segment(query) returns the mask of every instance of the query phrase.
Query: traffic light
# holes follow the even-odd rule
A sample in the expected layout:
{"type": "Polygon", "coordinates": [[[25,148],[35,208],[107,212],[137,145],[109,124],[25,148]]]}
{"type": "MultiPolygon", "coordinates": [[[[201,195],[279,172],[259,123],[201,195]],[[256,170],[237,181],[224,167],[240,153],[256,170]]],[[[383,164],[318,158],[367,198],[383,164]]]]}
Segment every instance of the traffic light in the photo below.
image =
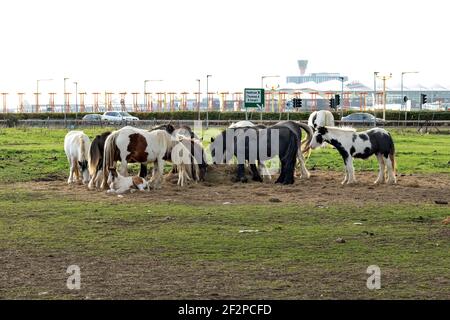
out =
{"type": "Polygon", "coordinates": [[[293,98],[292,100],[293,108],[301,108],[302,106],[302,99],[298,98],[293,98]]]}
{"type": "Polygon", "coordinates": [[[427,103],[427,95],[425,94],[421,94],[420,104],[422,105],[427,103]]]}
{"type": "Polygon", "coordinates": [[[334,99],[335,101],[335,106],[340,106],[340,95],[336,94],[334,99]]]}
{"type": "Polygon", "coordinates": [[[329,99],[329,106],[331,109],[335,109],[336,107],[335,103],[335,99],[329,99]]]}

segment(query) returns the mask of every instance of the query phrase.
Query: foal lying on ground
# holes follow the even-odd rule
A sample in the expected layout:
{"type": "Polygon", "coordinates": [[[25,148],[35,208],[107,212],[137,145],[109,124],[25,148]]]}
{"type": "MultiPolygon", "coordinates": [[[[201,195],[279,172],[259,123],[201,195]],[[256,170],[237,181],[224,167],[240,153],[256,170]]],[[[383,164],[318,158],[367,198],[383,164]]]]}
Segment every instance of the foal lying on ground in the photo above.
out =
{"type": "Polygon", "coordinates": [[[395,169],[395,150],[394,143],[391,136],[386,130],[379,128],[375,128],[362,132],[358,132],[354,129],[331,127],[319,127],[313,136],[310,146],[316,148],[326,142],[334,146],[340,153],[344,161],[346,173],[343,183],[351,184],[356,182],[354,174],[353,157],[358,158],[366,159],[375,154],[377,157],[379,165],[379,173],[375,184],[381,183],[385,183],[385,172],[387,168],[387,183],[392,184],[396,184],[395,169]]]}
{"type": "Polygon", "coordinates": [[[121,175],[117,172],[115,168],[109,168],[109,174],[107,182],[110,188],[106,193],[113,193],[120,194],[124,193],[128,191],[136,190],[143,191],[148,187],[148,183],[145,179],[138,176],[129,176],[125,177],[121,175]]]}

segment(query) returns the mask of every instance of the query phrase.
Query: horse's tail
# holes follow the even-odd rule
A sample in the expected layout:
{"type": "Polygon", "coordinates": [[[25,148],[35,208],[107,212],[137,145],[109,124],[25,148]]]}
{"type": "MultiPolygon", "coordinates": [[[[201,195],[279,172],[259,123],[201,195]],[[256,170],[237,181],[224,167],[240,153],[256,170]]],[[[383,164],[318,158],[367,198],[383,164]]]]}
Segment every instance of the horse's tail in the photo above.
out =
{"type": "Polygon", "coordinates": [[[100,153],[99,147],[98,146],[98,142],[97,138],[95,138],[92,143],[89,150],[89,157],[88,161],[89,165],[89,172],[92,177],[94,177],[97,171],[97,169],[100,159],[102,156],[100,153]]]}
{"type": "Polygon", "coordinates": [[[313,135],[313,133],[312,129],[309,125],[298,122],[298,125],[303,129],[304,129],[307,135],[306,139],[302,141],[300,145],[299,146],[299,152],[302,152],[303,154],[306,158],[309,156],[310,150],[310,143],[312,139],[313,135]]]}
{"type": "Polygon", "coordinates": [[[395,147],[394,142],[390,133],[389,132],[390,142],[390,150],[389,157],[392,163],[393,173],[395,177],[396,174],[396,168],[395,151],[395,147]]]}
{"type": "Polygon", "coordinates": [[[115,156],[116,152],[116,139],[119,134],[119,131],[115,131],[109,135],[105,141],[104,149],[103,164],[103,187],[107,189],[107,182],[109,173],[109,169],[110,167],[114,167],[115,156]]]}

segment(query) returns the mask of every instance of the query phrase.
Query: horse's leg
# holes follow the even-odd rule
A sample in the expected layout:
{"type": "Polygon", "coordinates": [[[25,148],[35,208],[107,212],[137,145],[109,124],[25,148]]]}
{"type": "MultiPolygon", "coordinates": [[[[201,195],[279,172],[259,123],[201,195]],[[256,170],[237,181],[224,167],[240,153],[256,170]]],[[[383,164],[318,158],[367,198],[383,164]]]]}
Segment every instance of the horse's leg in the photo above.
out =
{"type": "Polygon", "coordinates": [[[162,180],[164,167],[164,161],[162,157],[159,157],[157,163],[157,171],[158,171],[155,188],[160,189],[161,187],[162,180]]]}
{"type": "Polygon", "coordinates": [[[290,160],[288,159],[285,164],[285,178],[283,182],[283,184],[293,184],[294,182],[295,165],[296,165],[297,154],[295,154],[290,160]]]}
{"type": "Polygon", "coordinates": [[[248,181],[245,175],[245,164],[238,164],[237,167],[237,181],[239,181],[243,183],[246,183],[248,181]]]}
{"type": "Polygon", "coordinates": [[[385,181],[385,165],[384,160],[382,154],[377,154],[377,158],[379,166],[379,171],[378,176],[375,182],[373,183],[377,184],[384,183],[385,181]]]}
{"type": "Polygon", "coordinates": [[[301,150],[301,148],[299,148],[299,152],[297,153],[297,157],[299,161],[300,165],[301,173],[301,178],[308,179],[310,178],[310,174],[307,169],[305,165],[305,160],[303,154],[301,150]]]}
{"type": "Polygon", "coordinates": [[[280,161],[281,163],[280,175],[279,176],[275,183],[283,183],[283,182],[285,178],[285,165],[284,161],[280,161]]]}
{"type": "Polygon", "coordinates": [[[148,173],[147,168],[147,163],[141,163],[140,166],[140,171],[139,175],[140,177],[145,179],[146,178],[148,173]]]}
{"type": "MultiPolygon", "coordinates": [[[[128,164],[126,160],[122,160],[121,162],[119,171],[122,176],[127,177],[128,175],[128,164]]],[[[123,159],[125,159],[124,156],[123,159]]]]}
{"type": "Polygon", "coordinates": [[[73,161],[71,159],[69,159],[70,169],[69,177],[67,183],[69,184],[73,183],[74,166],[73,161]]]}
{"type": "Polygon", "coordinates": [[[346,158],[346,165],[348,180],[347,179],[347,184],[351,184],[356,183],[355,175],[354,174],[353,159],[351,156],[348,156],[347,160],[346,158]]]}
{"type": "Polygon", "coordinates": [[[94,183],[96,188],[100,189],[103,181],[103,173],[102,169],[98,169],[97,172],[97,173],[95,177],[94,183]]]}
{"type": "Polygon", "coordinates": [[[252,173],[252,180],[255,181],[263,182],[263,180],[259,173],[258,168],[257,169],[256,164],[250,164],[250,168],[252,173]]]}
{"type": "Polygon", "coordinates": [[[388,177],[387,179],[387,183],[390,184],[395,184],[396,182],[396,178],[394,174],[394,171],[393,164],[389,156],[388,157],[384,157],[384,160],[386,164],[388,177]]]}
{"type": "Polygon", "coordinates": [[[341,183],[342,185],[346,184],[349,179],[349,174],[347,166],[348,157],[347,159],[343,158],[344,162],[344,168],[345,174],[344,179],[341,183]]]}
{"type": "Polygon", "coordinates": [[[267,176],[268,176],[269,180],[273,179],[272,178],[270,173],[268,169],[265,165],[264,161],[259,160],[258,167],[259,167],[259,171],[260,175],[267,176]]]}

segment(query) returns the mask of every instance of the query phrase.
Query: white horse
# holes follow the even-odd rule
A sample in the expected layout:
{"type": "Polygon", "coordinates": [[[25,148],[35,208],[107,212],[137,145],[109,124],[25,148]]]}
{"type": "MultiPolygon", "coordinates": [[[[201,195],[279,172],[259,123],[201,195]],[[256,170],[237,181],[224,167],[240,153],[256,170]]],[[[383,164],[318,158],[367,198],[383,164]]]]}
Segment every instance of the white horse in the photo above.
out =
{"type": "Polygon", "coordinates": [[[74,183],[74,175],[76,182],[80,180],[81,175],[83,184],[88,184],[90,177],[88,167],[88,158],[90,145],[90,141],[88,136],[81,131],[71,131],[66,134],[64,141],[64,148],[70,167],[70,172],[68,180],[68,184],[74,183]]]}
{"type": "Polygon", "coordinates": [[[315,130],[319,127],[326,127],[324,126],[334,127],[335,125],[334,118],[333,114],[329,111],[325,110],[318,110],[320,111],[315,111],[310,114],[308,121],[308,125],[314,129],[312,130],[315,130]]]}
{"type": "Polygon", "coordinates": [[[128,191],[132,192],[136,190],[143,191],[148,187],[148,183],[145,179],[138,176],[131,176],[125,177],[121,175],[117,172],[115,168],[109,168],[108,185],[111,188],[106,192],[109,193],[122,194],[128,191]]]}
{"type": "Polygon", "coordinates": [[[320,127],[315,132],[310,144],[312,148],[316,148],[326,142],[334,146],[339,152],[343,159],[346,173],[342,184],[350,184],[356,182],[354,174],[353,158],[359,158],[366,159],[375,154],[377,157],[379,165],[379,174],[374,184],[385,183],[385,171],[387,170],[387,183],[392,184],[396,184],[395,169],[395,149],[393,140],[390,134],[386,130],[379,128],[375,128],[361,132],[357,132],[352,128],[320,127]]]}

